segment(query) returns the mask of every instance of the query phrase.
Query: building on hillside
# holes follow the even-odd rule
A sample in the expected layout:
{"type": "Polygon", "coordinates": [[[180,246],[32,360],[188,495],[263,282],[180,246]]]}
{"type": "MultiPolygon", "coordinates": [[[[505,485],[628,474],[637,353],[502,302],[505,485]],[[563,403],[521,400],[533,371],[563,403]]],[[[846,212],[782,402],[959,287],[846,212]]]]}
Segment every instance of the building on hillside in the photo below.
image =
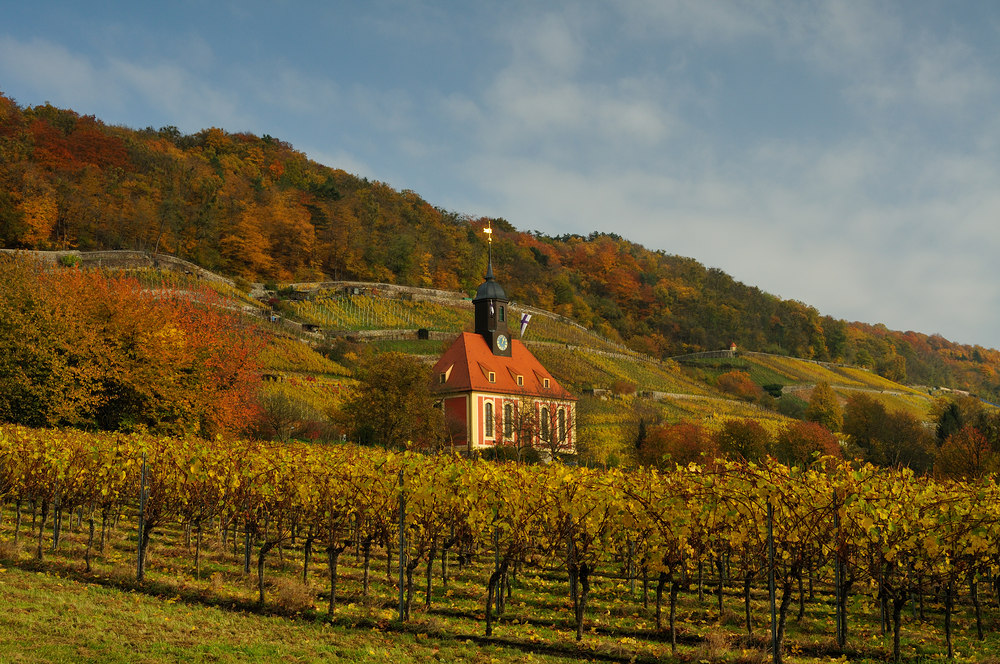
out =
{"type": "Polygon", "coordinates": [[[509,301],[503,289],[494,277],[491,252],[484,280],[474,299],[474,333],[463,332],[439,359],[433,370],[435,391],[440,397],[452,448],[471,455],[494,447],[535,448],[545,458],[576,452],[576,398],[556,381],[520,340],[511,339],[508,325],[509,301]]]}

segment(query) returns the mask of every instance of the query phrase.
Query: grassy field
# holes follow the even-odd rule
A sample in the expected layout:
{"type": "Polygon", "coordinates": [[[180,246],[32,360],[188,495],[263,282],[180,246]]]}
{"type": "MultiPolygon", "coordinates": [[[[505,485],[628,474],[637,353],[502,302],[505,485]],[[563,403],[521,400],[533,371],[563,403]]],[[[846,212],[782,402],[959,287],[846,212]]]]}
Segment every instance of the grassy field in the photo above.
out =
{"type": "Polygon", "coordinates": [[[512,647],[451,636],[432,636],[415,628],[395,629],[389,625],[356,626],[344,621],[333,622],[271,615],[174,599],[123,589],[106,583],[78,580],[55,573],[8,568],[0,573],[0,586],[5,608],[0,618],[0,661],[21,663],[88,662],[156,663],[173,662],[227,662],[240,663],[341,661],[346,662],[528,662],[566,662],[576,658],[552,656],[512,647]]]}

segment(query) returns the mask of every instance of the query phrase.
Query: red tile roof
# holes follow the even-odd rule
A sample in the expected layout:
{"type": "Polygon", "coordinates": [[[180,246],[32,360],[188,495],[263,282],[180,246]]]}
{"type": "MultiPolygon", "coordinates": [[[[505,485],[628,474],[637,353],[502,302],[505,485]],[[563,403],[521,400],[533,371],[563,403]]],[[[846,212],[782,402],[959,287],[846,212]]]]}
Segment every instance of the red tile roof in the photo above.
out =
{"type": "Polygon", "coordinates": [[[491,351],[485,339],[480,334],[464,332],[452,344],[435,365],[433,370],[435,378],[434,390],[439,393],[478,391],[505,394],[518,394],[576,401],[575,397],[562,387],[519,340],[511,340],[511,357],[496,356],[491,351]],[[439,383],[441,373],[447,374],[446,382],[439,383]],[[523,385],[517,385],[517,376],[522,376],[523,385]],[[544,387],[545,379],[549,380],[549,388],[544,387]],[[491,372],[494,377],[493,383],[488,379],[491,372]]]}

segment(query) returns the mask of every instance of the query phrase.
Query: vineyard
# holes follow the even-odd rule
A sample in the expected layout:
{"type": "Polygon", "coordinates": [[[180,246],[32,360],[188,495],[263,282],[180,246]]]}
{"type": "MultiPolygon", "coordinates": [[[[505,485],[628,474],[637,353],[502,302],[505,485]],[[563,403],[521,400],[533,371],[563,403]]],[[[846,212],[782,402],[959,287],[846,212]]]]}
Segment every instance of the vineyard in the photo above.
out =
{"type": "Polygon", "coordinates": [[[637,356],[618,354],[611,355],[583,347],[570,347],[529,343],[529,349],[561,382],[582,389],[588,387],[602,387],[606,389],[617,383],[627,383],[639,391],[706,395],[713,394],[706,385],[687,377],[672,364],[650,362],[637,356]]]}
{"type": "Polygon", "coordinates": [[[266,370],[284,372],[295,372],[313,374],[324,374],[338,376],[349,376],[351,371],[341,365],[319,354],[308,345],[297,340],[284,337],[275,336],[270,340],[261,357],[262,365],[266,370]]]}
{"type": "Polygon", "coordinates": [[[619,661],[656,661],[673,653],[685,659],[719,659],[738,651],[734,661],[759,661],[775,639],[788,661],[819,661],[845,654],[853,660],[950,656],[977,662],[996,650],[998,552],[1000,544],[1000,493],[995,483],[938,482],[900,471],[832,464],[797,470],[773,462],[685,467],[669,473],[507,465],[353,447],[188,439],[6,427],[0,430],[0,487],[7,563],[42,569],[50,563],[82,577],[238,609],[286,611],[367,629],[401,629],[414,622],[437,637],[481,638],[535,652],[619,661]],[[20,549],[29,549],[34,562],[21,558],[20,549]]]}
{"type": "Polygon", "coordinates": [[[194,275],[165,269],[140,268],[114,270],[113,273],[133,277],[145,287],[152,290],[175,291],[195,291],[207,287],[218,293],[221,297],[257,313],[264,307],[261,303],[249,297],[247,293],[220,277],[208,280],[201,279],[194,275]]]}
{"type": "MultiPolygon", "coordinates": [[[[291,300],[286,303],[297,319],[332,332],[399,329],[412,330],[420,328],[457,333],[466,328],[470,319],[470,308],[459,303],[451,304],[373,294],[350,294],[328,291],[320,291],[306,300],[291,300]]],[[[603,350],[626,351],[625,347],[599,335],[533,308],[526,336],[530,340],[576,345],[603,350]]],[[[516,305],[511,305],[511,321],[519,321],[525,311],[516,305]]]]}
{"type": "Polygon", "coordinates": [[[385,297],[322,292],[310,300],[287,302],[297,317],[306,322],[333,331],[348,331],[387,329],[410,329],[461,330],[470,317],[469,310],[425,301],[414,301],[385,297]]]}
{"type": "Polygon", "coordinates": [[[839,385],[876,390],[901,390],[920,395],[920,392],[886,379],[874,373],[856,367],[824,364],[788,357],[758,353],[743,353],[750,363],[784,376],[785,380],[775,382],[792,383],[816,383],[825,382],[831,385],[839,385]]]}

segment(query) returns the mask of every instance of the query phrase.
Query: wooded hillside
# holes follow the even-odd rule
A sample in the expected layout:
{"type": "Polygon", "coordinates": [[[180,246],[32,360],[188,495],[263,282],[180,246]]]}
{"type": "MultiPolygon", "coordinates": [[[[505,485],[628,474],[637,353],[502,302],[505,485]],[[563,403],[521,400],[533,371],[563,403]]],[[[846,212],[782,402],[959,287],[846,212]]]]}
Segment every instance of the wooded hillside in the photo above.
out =
{"type": "Polygon", "coordinates": [[[0,241],[5,248],[56,249],[135,249],[172,254],[246,281],[372,280],[471,292],[482,279],[486,249],[480,229],[490,220],[495,230],[495,262],[508,294],[515,300],[555,311],[650,355],[664,357],[738,344],[740,348],[858,364],[900,382],[967,389],[994,398],[1000,393],[1000,352],[952,343],[937,335],[889,331],[884,326],[838,321],[801,302],[782,300],[691,259],[648,249],[614,235],[597,234],[554,237],[521,231],[503,219],[477,219],[435,207],[411,191],[402,191],[317,164],[279,139],[211,128],[186,136],[173,127],[137,130],[105,125],[100,120],[48,105],[26,108],[0,94],[0,241]]]}

